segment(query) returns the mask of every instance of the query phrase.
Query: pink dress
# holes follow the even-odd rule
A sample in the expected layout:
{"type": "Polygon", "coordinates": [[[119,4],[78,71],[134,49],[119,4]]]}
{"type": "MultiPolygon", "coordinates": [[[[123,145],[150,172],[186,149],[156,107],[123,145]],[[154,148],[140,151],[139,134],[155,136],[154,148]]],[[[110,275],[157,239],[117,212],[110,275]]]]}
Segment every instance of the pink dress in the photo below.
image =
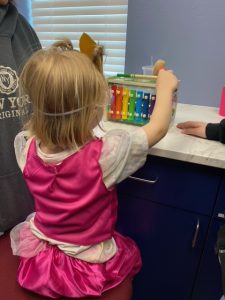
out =
{"type": "Polygon", "coordinates": [[[53,298],[58,298],[62,296],[77,298],[89,296],[99,296],[104,292],[118,285],[127,277],[133,277],[141,268],[141,259],[139,251],[135,243],[130,239],[121,235],[114,230],[117,217],[117,196],[115,188],[107,189],[102,179],[102,173],[99,162],[102,146],[102,141],[97,139],[84,146],[81,150],[64,159],[62,163],[57,165],[46,164],[37,156],[35,139],[33,139],[28,150],[26,165],[23,172],[24,178],[35,201],[36,214],[33,221],[36,228],[48,238],[73,245],[94,245],[106,240],[114,238],[117,248],[115,255],[104,263],[92,263],[67,255],[56,246],[34,236],[26,222],[17,233],[17,244],[21,245],[21,253],[33,253],[29,255],[22,255],[18,271],[18,282],[22,287],[42,295],[53,298]]]}

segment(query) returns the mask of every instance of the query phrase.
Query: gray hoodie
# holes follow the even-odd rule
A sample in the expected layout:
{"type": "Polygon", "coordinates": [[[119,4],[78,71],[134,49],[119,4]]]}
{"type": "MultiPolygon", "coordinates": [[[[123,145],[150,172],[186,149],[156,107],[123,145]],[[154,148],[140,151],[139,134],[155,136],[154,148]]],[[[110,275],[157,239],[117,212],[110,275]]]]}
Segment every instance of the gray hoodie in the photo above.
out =
{"type": "Polygon", "coordinates": [[[14,5],[10,4],[6,6],[0,6],[0,232],[8,230],[26,217],[29,213],[33,211],[33,202],[31,197],[24,182],[21,172],[18,167],[15,156],[14,149],[14,139],[16,135],[21,129],[21,120],[20,115],[26,114],[30,108],[29,98],[25,95],[21,97],[18,96],[18,74],[26,61],[32,53],[41,48],[40,43],[34,31],[22,15],[20,15],[14,5]]]}

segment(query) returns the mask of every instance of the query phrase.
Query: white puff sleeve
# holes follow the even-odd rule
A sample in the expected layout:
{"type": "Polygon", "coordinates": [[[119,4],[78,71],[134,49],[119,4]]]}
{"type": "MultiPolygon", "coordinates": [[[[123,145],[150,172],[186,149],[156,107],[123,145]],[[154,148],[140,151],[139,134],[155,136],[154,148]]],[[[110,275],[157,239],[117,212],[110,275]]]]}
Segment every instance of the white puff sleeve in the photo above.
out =
{"type": "Polygon", "coordinates": [[[25,166],[27,157],[27,152],[29,147],[30,141],[31,143],[31,138],[28,137],[28,131],[22,131],[16,135],[14,142],[14,146],[16,158],[18,165],[22,172],[25,166]]]}
{"type": "Polygon", "coordinates": [[[103,138],[103,144],[101,156],[99,161],[102,171],[103,180],[107,188],[109,188],[123,180],[136,171],[145,163],[149,148],[146,133],[142,128],[139,128],[134,131],[130,132],[123,130],[117,129],[107,132],[103,138]]]}

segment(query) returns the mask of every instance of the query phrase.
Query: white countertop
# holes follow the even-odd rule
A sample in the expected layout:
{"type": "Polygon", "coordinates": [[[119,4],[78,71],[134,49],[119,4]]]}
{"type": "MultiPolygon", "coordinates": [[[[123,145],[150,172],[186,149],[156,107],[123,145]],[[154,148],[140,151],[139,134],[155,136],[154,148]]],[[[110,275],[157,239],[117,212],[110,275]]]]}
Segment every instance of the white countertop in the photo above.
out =
{"type": "MultiPolygon", "coordinates": [[[[218,123],[223,118],[218,115],[218,108],[212,107],[194,105],[184,104],[178,104],[175,118],[166,136],[158,143],[149,150],[149,154],[162,157],[206,165],[225,169],[225,144],[221,144],[220,142],[212,141],[182,134],[179,129],[175,128],[177,123],[191,120],[194,121],[201,121],[213,123],[218,123]]],[[[107,130],[115,128],[123,128],[127,130],[133,130],[135,126],[129,125],[124,125],[120,123],[112,122],[104,122],[103,127],[107,130]]]]}

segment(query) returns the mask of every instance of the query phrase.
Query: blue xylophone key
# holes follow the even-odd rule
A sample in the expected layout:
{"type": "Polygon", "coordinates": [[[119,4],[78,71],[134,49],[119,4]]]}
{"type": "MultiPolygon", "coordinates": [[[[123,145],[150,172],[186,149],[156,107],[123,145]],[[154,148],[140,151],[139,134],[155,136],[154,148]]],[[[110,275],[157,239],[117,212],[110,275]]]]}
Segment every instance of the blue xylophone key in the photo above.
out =
{"type": "Polygon", "coordinates": [[[135,108],[135,120],[137,121],[141,121],[142,117],[142,105],[143,91],[139,91],[141,90],[137,91],[136,107],[135,108]]]}

